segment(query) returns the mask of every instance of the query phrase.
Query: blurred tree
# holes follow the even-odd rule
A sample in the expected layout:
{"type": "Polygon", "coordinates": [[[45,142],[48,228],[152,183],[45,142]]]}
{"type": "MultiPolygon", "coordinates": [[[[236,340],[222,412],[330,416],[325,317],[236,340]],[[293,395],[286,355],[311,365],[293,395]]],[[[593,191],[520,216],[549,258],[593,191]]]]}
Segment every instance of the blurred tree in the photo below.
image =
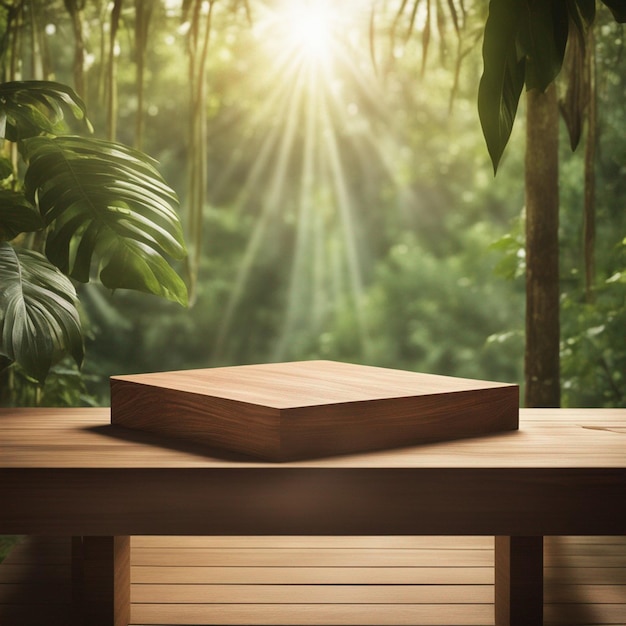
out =
{"type": "MultiPolygon", "coordinates": [[[[570,83],[590,75],[586,69],[594,57],[586,51],[594,45],[589,33],[595,17],[595,0],[584,0],[539,2],[510,0],[491,0],[483,44],[484,69],[479,91],[479,111],[483,129],[495,170],[511,132],[522,87],[527,87],[526,202],[526,298],[525,406],[560,406],[560,398],[559,245],[558,105],[554,80],[561,70],[566,50],[570,52],[570,83]]],[[[589,161],[593,163],[595,136],[595,107],[589,107],[588,102],[595,102],[595,93],[582,98],[578,93],[568,100],[566,114],[572,145],[576,146],[580,135],[581,121],[586,115],[589,129],[589,161]]],[[[610,7],[616,20],[626,22],[626,1],[608,0],[604,4],[610,7]]],[[[593,177],[588,176],[588,198],[592,196],[593,177]]],[[[594,88],[593,81],[587,80],[585,85],[586,95],[594,88]]],[[[588,199],[586,214],[591,211],[588,199]]]]}

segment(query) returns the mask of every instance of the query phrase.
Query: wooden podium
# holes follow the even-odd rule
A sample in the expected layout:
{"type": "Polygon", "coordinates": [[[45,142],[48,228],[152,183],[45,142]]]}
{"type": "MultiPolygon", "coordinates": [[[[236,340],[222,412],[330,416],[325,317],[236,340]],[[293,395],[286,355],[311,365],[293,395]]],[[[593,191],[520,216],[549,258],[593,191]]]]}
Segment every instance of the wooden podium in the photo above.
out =
{"type": "Polygon", "coordinates": [[[285,461],[399,447],[428,442],[465,438],[494,432],[518,429],[518,389],[516,385],[465,379],[329,361],[298,362],[240,366],[113,377],[111,381],[111,420],[113,424],[195,442],[272,461],[285,461]]]}

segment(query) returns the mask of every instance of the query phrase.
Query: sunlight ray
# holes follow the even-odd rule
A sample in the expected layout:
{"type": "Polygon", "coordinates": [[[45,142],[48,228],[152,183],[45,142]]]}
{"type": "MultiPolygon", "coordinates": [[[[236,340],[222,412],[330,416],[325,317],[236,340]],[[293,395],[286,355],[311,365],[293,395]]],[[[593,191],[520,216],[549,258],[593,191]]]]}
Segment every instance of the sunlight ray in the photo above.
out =
{"type": "MultiPolygon", "coordinates": [[[[270,355],[273,360],[282,360],[298,350],[294,342],[323,332],[336,312],[348,305],[357,319],[357,332],[362,352],[366,356],[370,343],[363,309],[367,244],[359,234],[358,208],[351,194],[344,161],[347,144],[366,175],[369,163],[382,159],[375,139],[363,138],[369,133],[367,124],[346,98],[356,97],[376,112],[380,107],[371,88],[377,80],[351,59],[342,48],[349,44],[335,32],[345,15],[325,0],[315,3],[302,0],[293,11],[278,3],[286,13],[270,12],[266,20],[260,20],[256,38],[265,44],[272,67],[268,97],[254,113],[251,128],[269,129],[261,140],[253,166],[241,184],[234,205],[239,212],[256,211],[255,223],[236,273],[224,310],[214,347],[213,359],[218,361],[228,358],[229,335],[239,306],[264,249],[279,252],[271,238],[278,234],[286,241],[292,238],[294,243],[279,249],[290,254],[285,260],[285,303],[280,326],[270,355]],[[367,156],[359,154],[359,145],[366,148],[367,156]],[[307,37],[319,29],[312,42],[307,37]]],[[[225,168],[224,177],[237,170],[236,157],[225,168]]],[[[241,150],[250,149],[254,143],[249,136],[242,138],[241,150]]]]}
{"type": "Polygon", "coordinates": [[[344,244],[346,248],[346,258],[351,296],[359,329],[359,334],[366,353],[368,348],[369,341],[362,304],[364,293],[364,282],[361,269],[360,256],[358,252],[353,215],[354,210],[347,188],[338,145],[328,117],[328,110],[324,107],[323,113],[329,132],[324,133],[328,146],[328,154],[330,158],[330,171],[332,176],[337,202],[341,224],[344,244]]]}
{"type": "Polygon", "coordinates": [[[265,242],[266,231],[272,220],[280,210],[289,156],[294,145],[294,136],[298,127],[297,115],[300,101],[303,96],[303,89],[297,89],[294,93],[294,100],[288,110],[288,114],[285,122],[284,133],[281,140],[277,159],[274,166],[267,196],[261,204],[261,215],[257,222],[253,233],[249,241],[241,264],[217,334],[213,355],[216,360],[221,357],[225,342],[232,323],[234,313],[241,298],[249,277],[250,272],[262,246],[265,242]]]}
{"type": "MultiPolygon", "coordinates": [[[[267,128],[267,120],[282,120],[288,117],[290,109],[293,105],[294,92],[301,92],[300,85],[303,68],[289,55],[287,51],[281,50],[281,55],[272,59],[276,64],[266,79],[269,84],[276,85],[269,92],[268,96],[254,112],[250,120],[250,129],[267,128]]],[[[271,163],[272,153],[279,141],[283,130],[281,124],[270,125],[269,132],[264,138],[251,170],[248,174],[237,198],[237,206],[245,206],[250,192],[258,190],[260,177],[266,175],[265,168],[271,163]]],[[[212,189],[213,195],[218,195],[224,185],[230,182],[240,159],[240,150],[250,150],[250,137],[244,135],[231,152],[231,158],[220,168],[219,177],[212,182],[212,189]]]]}
{"type": "Polygon", "coordinates": [[[308,302],[307,293],[310,289],[310,280],[307,286],[307,269],[306,262],[311,257],[312,238],[314,234],[311,223],[313,210],[314,182],[314,172],[318,132],[316,113],[319,95],[315,87],[315,78],[312,74],[308,76],[310,93],[307,104],[303,153],[303,160],[296,230],[295,256],[292,265],[288,289],[288,304],[281,336],[277,342],[274,355],[274,360],[283,359],[289,338],[302,315],[302,311],[308,309],[308,302]]]}

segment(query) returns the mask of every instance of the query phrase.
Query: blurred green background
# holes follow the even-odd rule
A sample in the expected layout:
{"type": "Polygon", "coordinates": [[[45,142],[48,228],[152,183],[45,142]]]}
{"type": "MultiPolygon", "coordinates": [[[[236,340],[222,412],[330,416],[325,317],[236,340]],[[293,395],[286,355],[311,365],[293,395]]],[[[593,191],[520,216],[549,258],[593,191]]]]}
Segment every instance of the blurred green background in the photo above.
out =
{"type": "MultiPolygon", "coordinates": [[[[188,309],[148,296],[119,291],[112,294],[95,284],[78,286],[87,338],[86,360],[80,373],[67,361],[56,366],[41,391],[15,369],[5,404],[107,405],[109,375],[288,360],[329,359],[522,384],[524,336],[524,117],[518,114],[511,140],[495,179],[476,112],[485,3],[470,3],[459,34],[450,19],[431,26],[428,47],[423,43],[427,16],[417,13],[413,31],[381,9],[373,18],[366,2],[333,3],[328,15],[293,14],[278,2],[80,2],[76,0],[31,1],[2,4],[4,79],[49,78],[75,86],[84,98],[96,133],[142,148],[158,160],[161,173],[179,194],[190,253],[188,264],[177,267],[192,288],[193,305],[188,309]],[[19,38],[8,37],[17,23],[19,38]]],[[[595,32],[598,115],[596,166],[596,250],[594,298],[585,298],[582,252],[583,148],[572,153],[563,127],[561,162],[561,382],[563,406],[626,406],[626,177],[624,33],[606,11],[599,11],[595,32]]]]}

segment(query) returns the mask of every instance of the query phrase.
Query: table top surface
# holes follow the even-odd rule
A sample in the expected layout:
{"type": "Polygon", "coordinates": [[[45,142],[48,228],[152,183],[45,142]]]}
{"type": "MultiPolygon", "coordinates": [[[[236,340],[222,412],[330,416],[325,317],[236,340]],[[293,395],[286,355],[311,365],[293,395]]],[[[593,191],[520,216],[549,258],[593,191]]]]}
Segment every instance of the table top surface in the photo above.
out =
{"type": "Polygon", "coordinates": [[[520,430],[486,436],[389,450],[277,464],[258,461],[228,453],[212,451],[202,446],[111,425],[109,408],[78,408],[74,409],[42,408],[0,409],[0,469],[47,468],[133,469],[168,468],[200,469],[297,467],[338,469],[359,468],[454,469],[473,468],[535,468],[626,469],[626,409],[520,409],[520,430]]]}

